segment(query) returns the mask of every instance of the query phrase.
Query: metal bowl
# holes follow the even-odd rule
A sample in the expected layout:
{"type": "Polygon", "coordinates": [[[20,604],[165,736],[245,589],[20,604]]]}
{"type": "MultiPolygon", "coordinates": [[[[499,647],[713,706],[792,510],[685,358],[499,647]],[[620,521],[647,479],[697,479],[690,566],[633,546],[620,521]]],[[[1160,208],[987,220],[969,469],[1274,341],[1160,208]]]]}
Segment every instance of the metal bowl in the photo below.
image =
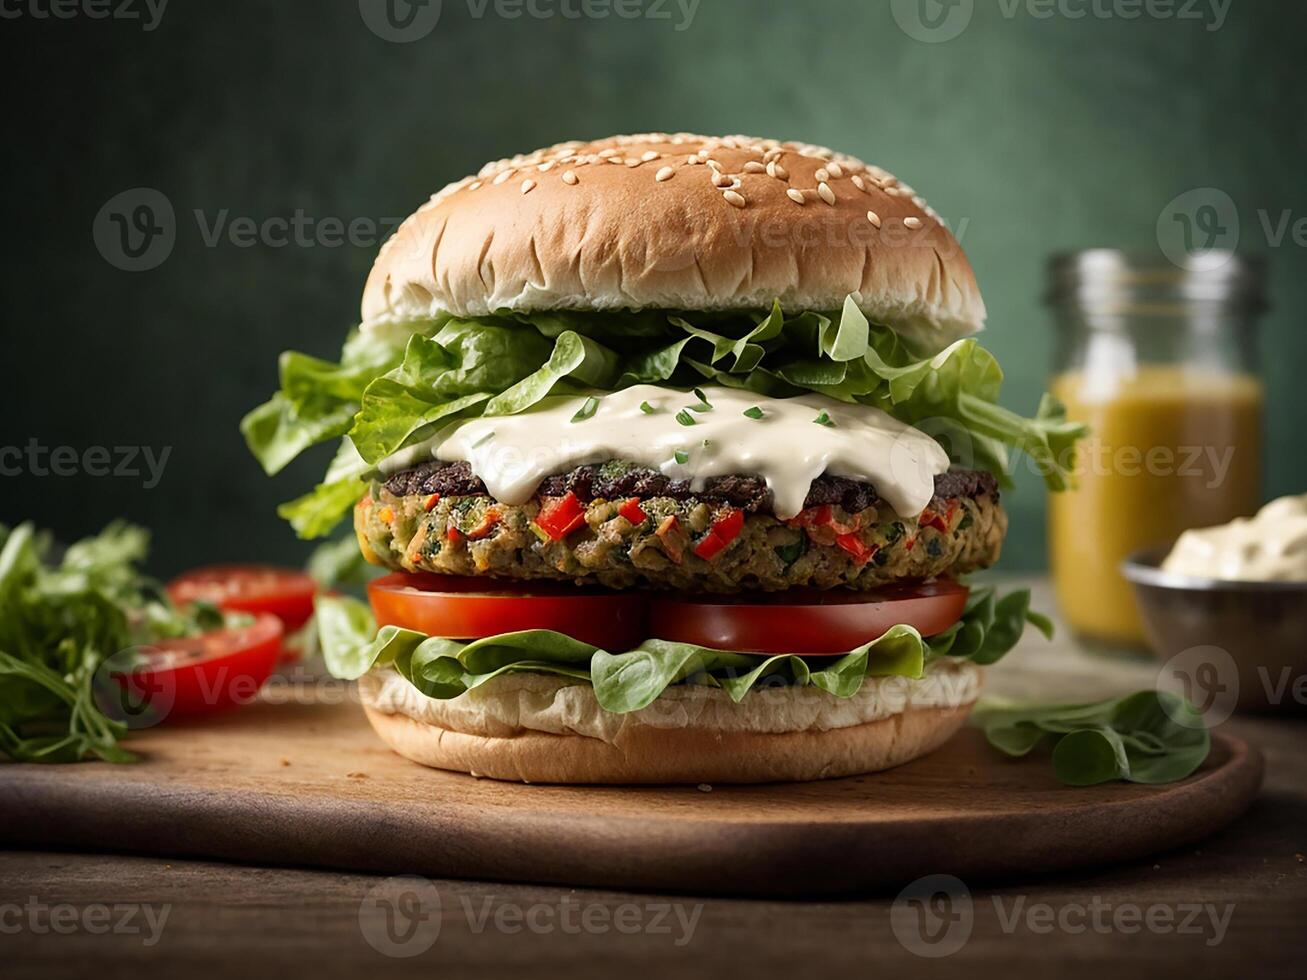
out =
{"type": "Polygon", "coordinates": [[[1122,564],[1122,572],[1132,585],[1152,649],[1167,663],[1163,670],[1195,704],[1210,711],[1228,710],[1304,712],[1307,708],[1307,583],[1233,581],[1197,578],[1162,571],[1160,564],[1171,549],[1170,545],[1137,551],[1122,564]]]}

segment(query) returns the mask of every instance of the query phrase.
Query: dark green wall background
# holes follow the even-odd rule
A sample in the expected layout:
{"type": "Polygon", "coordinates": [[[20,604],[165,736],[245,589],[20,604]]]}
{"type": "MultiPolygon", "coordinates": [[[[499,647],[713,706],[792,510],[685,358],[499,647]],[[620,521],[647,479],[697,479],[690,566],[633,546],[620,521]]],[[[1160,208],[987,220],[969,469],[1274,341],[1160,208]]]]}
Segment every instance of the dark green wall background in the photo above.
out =
{"type": "MultiPolygon", "coordinates": [[[[1289,241],[1270,247],[1257,212],[1305,218],[1304,3],[1234,0],[1219,31],[1210,19],[1035,16],[1024,2],[977,0],[969,27],[948,43],[918,42],[898,27],[889,2],[703,0],[686,30],[655,19],[504,19],[468,0],[445,0],[437,29],[414,44],[387,43],[365,27],[357,2],[171,2],[153,32],[124,20],[3,18],[6,188],[1,215],[6,240],[0,312],[6,373],[1,444],[173,446],[162,483],[150,491],[128,478],[0,477],[0,521],[32,517],[70,539],[122,514],[156,529],[156,569],[244,556],[297,561],[306,551],[273,514],[274,505],[311,484],[324,464],[315,459],[270,482],[244,452],[235,422],[273,387],[276,353],[286,346],[331,354],[352,320],[375,246],[206,247],[191,211],[217,216],[402,217],[440,185],[494,158],[566,138],[652,129],[740,132],[827,143],[888,167],[918,187],[963,233],[992,313],[987,340],[1009,372],[1005,403],[1032,411],[1046,378],[1052,335],[1040,301],[1045,255],[1060,248],[1153,243],[1158,213],[1181,191],[1214,186],[1230,194],[1242,215],[1242,247],[1269,255],[1275,311],[1265,320],[1265,373],[1271,397],[1267,493],[1307,489],[1307,466],[1297,431],[1305,413],[1307,250],[1289,241]],[[177,247],[158,269],[132,274],[113,269],[94,248],[90,227],[102,204],[122,190],[145,186],[163,191],[178,213],[177,247]]],[[[1043,492],[1028,477],[1009,498],[1014,518],[1005,566],[1026,569],[1043,564],[1043,492]]]]}

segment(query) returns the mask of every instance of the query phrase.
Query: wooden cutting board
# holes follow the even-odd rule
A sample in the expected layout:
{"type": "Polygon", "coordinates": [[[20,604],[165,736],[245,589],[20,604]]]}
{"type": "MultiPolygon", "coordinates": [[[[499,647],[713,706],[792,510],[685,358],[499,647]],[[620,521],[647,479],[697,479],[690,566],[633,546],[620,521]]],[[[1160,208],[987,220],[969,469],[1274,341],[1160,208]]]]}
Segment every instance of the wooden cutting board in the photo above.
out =
{"type": "Polygon", "coordinates": [[[1094,788],[1065,788],[1054,779],[1046,757],[1010,761],[987,747],[977,731],[966,729],[937,753],[887,773],[806,784],[653,788],[529,786],[501,783],[423,768],[391,754],[372,733],[357,703],[259,704],[207,722],[141,733],[129,744],[144,757],[138,765],[91,764],[50,766],[0,764],[0,840],[8,844],[58,846],[431,875],[702,893],[796,896],[897,888],[923,874],[952,873],[970,882],[1120,861],[1192,843],[1234,820],[1253,800],[1262,777],[1261,756],[1244,742],[1218,734],[1205,767],[1184,782],[1160,787],[1115,784],[1094,788]]]}

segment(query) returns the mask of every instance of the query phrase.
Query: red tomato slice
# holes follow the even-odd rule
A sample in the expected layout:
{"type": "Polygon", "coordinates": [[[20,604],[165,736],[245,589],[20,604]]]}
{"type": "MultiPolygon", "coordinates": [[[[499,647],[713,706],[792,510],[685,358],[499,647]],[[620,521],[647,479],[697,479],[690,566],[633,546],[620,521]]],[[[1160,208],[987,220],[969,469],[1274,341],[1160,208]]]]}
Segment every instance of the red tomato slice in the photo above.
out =
{"type": "Polygon", "coordinates": [[[150,724],[205,714],[251,702],[276,666],[284,632],[281,622],[271,614],[259,614],[250,626],[218,630],[200,636],[162,640],[135,650],[141,660],[129,669],[111,673],[122,689],[121,704],[115,707],[133,718],[148,718],[150,724]]]}
{"type": "Polygon", "coordinates": [[[895,624],[912,625],[926,637],[946,630],[961,618],[969,590],[948,580],[928,584],[895,586],[870,592],[796,590],[782,593],[716,597],[652,596],[650,602],[650,634],[665,640],[690,643],[717,649],[762,653],[841,654],[878,637],[895,624]]]}
{"type": "Polygon", "coordinates": [[[550,629],[612,652],[630,650],[645,639],[645,600],[639,593],[606,591],[545,582],[504,582],[487,579],[431,574],[393,573],[369,583],[368,593],[378,625],[394,625],[441,637],[471,639],[530,629],[550,629]]]}
{"type": "Polygon", "coordinates": [[[298,629],[312,616],[316,584],[310,576],[300,570],[273,566],[224,564],[198,568],[187,572],[172,581],[166,588],[170,596],[178,605],[201,601],[209,602],[221,609],[255,614],[270,613],[282,621],[288,634],[298,629]]]}

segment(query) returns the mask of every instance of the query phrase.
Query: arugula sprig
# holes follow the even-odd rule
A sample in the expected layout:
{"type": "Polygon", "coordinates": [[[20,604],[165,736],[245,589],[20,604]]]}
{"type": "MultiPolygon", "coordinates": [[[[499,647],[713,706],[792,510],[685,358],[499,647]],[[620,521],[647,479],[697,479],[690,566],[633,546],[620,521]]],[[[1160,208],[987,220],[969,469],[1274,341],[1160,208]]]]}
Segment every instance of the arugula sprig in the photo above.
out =
{"type": "Polygon", "coordinates": [[[48,561],[52,541],[28,523],[11,528],[0,524],[0,755],[16,761],[71,762],[94,757],[118,763],[134,758],[117,744],[127,734],[124,726],[101,711],[94,696],[95,674],[107,658],[132,646],[167,637],[193,635],[214,624],[215,610],[202,608],[184,613],[174,607],[160,586],[137,570],[148,549],[148,534],[142,528],[114,522],[100,534],[71,545],[57,565],[48,561]]]}

